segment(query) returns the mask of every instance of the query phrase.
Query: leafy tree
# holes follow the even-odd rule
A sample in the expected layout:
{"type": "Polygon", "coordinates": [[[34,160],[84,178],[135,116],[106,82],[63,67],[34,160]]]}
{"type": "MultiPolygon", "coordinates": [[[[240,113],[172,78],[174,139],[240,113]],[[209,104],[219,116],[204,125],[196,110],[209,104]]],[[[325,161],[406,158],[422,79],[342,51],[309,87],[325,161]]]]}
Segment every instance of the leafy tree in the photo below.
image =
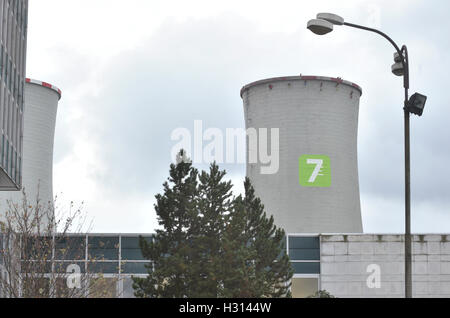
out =
{"type": "Polygon", "coordinates": [[[140,244],[144,257],[152,261],[152,266],[148,268],[148,276],[144,278],[133,278],[136,297],[277,297],[290,296],[290,281],[292,274],[288,256],[283,248],[285,232],[274,225],[273,217],[268,218],[260,201],[256,196],[249,180],[245,180],[245,196],[234,197],[232,193],[232,185],[230,181],[224,181],[226,171],[220,171],[218,166],[214,163],[210,166],[209,172],[198,172],[186,158],[182,150],[178,158],[185,158],[170,166],[169,178],[164,184],[164,194],[157,194],[155,208],[162,229],[156,231],[153,241],[149,242],[141,238],[140,244]]]}
{"type": "MultiPolygon", "coordinates": [[[[18,201],[7,200],[7,208],[0,211],[0,298],[75,298],[98,297],[113,297],[111,285],[116,285],[116,279],[105,279],[101,273],[91,271],[89,266],[79,275],[73,273],[77,270],[70,265],[79,265],[85,258],[85,247],[83,239],[79,240],[80,234],[85,227],[86,216],[81,207],[77,208],[71,201],[68,211],[57,208],[56,200],[52,202],[42,202],[37,194],[36,199],[29,200],[24,190],[22,190],[22,198],[18,201]]],[[[97,260],[88,260],[88,265],[93,265],[97,260]]],[[[87,234],[83,231],[82,239],[87,234]]]]}

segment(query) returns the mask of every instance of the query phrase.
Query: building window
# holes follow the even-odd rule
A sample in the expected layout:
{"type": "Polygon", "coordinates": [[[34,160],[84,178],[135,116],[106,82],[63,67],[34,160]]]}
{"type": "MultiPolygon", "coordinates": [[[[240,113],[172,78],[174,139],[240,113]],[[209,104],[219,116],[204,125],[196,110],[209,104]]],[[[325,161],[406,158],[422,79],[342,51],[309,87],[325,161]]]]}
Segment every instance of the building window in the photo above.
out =
{"type": "Polygon", "coordinates": [[[12,70],[13,66],[12,68],[12,62],[13,61],[9,60],[9,68],[8,68],[10,73],[7,80],[8,80],[8,86],[10,93],[12,93],[12,89],[11,84],[12,86],[12,80],[11,78],[13,73],[12,70]]]}
{"type": "MultiPolygon", "coordinates": [[[[145,259],[142,254],[139,244],[139,238],[138,236],[130,237],[123,237],[125,236],[121,237],[121,259],[124,260],[145,260],[145,259]]],[[[145,236],[144,239],[149,242],[151,241],[152,237],[150,236],[145,236]]]]}
{"type": "Polygon", "coordinates": [[[147,268],[152,264],[149,262],[131,262],[123,261],[121,265],[121,273],[124,274],[145,274],[149,273],[147,268]]]}
{"type": "Polygon", "coordinates": [[[103,261],[102,262],[98,261],[92,261],[87,264],[89,273],[108,274],[118,274],[119,272],[119,262],[115,262],[103,261]]]}
{"type": "Polygon", "coordinates": [[[117,293],[117,279],[115,278],[95,278],[97,279],[93,279],[90,281],[89,292],[89,297],[94,298],[111,298],[116,297],[117,293]]]}
{"type": "Polygon", "coordinates": [[[22,167],[22,161],[21,156],[19,156],[18,169],[19,170],[18,173],[18,184],[21,185],[22,169],[21,171],[22,167]]]}
{"type": "Polygon", "coordinates": [[[90,260],[119,260],[119,237],[99,236],[89,236],[88,241],[88,251],[90,260]]]}
{"type": "Polygon", "coordinates": [[[14,68],[13,77],[13,95],[15,100],[17,101],[18,89],[18,76],[16,68],[14,68]]]}
{"type": "Polygon", "coordinates": [[[3,167],[4,167],[5,159],[5,137],[3,133],[2,135],[2,147],[1,162],[3,167]]]}
{"type": "Polygon", "coordinates": [[[288,241],[287,248],[294,274],[292,281],[291,289],[292,297],[297,298],[302,298],[314,295],[319,289],[320,261],[320,241],[318,236],[288,235],[288,241]]]}
{"type": "Polygon", "coordinates": [[[58,260],[85,260],[86,256],[86,236],[71,236],[67,237],[55,237],[55,258],[58,260]]]}
{"type": "Polygon", "coordinates": [[[317,278],[301,277],[294,277],[292,280],[291,291],[292,297],[295,298],[305,298],[314,295],[319,289],[319,279],[317,278]]]}
{"type": "Polygon", "coordinates": [[[292,265],[295,274],[320,274],[320,244],[319,237],[295,236],[293,235],[288,237],[288,254],[291,260],[292,265]]]}
{"type": "Polygon", "coordinates": [[[320,245],[318,237],[303,237],[289,236],[289,255],[292,260],[311,260],[320,261],[320,245]]]}
{"type": "Polygon", "coordinates": [[[11,178],[12,176],[13,164],[14,162],[13,163],[14,156],[13,158],[14,154],[14,151],[13,146],[14,145],[10,144],[10,155],[8,169],[8,173],[11,178]]]}
{"type": "Polygon", "coordinates": [[[320,262],[291,262],[292,266],[293,269],[295,274],[319,274],[320,272],[320,262]]]}
{"type": "Polygon", "coordinates": [[[4,56],[4,49],[3,44],[1,44],[0,59],[0,78],[4,77],[3,76],[3,72],[4,64],[3,60],[4,56]]]}
{"type": "Polygon", "coordinates": [[[11,177],[14,181],[16,176],[15,174],[17,163],[17,155],[16,151],[12,148],[13,155],[11,167],[11,177]]]}
{"type": "Polygon", "coordinates": [[[13,96],[15,100],[17,100],[16,93],[16,86],[17,88],[16,80],[17,76],[16,75],[16,70],[13,66],[12,71],[12,96],[13,96]]]}
{"type": "Polygon", "coordinates": [[[6,53],[5,66],[5,78],[4,83],[5,81],[5,87],[9,86],[8,85],[9,69],[8,65],[9,65],[8,59],[8,55],[6,53]]]}
{"type": "Polygon", "coordinates": [[[6,150],[5,169],[9,175],[9,168],[8,170],[9,164],[9,142],[10,141],[6,140],[6,150]]]}

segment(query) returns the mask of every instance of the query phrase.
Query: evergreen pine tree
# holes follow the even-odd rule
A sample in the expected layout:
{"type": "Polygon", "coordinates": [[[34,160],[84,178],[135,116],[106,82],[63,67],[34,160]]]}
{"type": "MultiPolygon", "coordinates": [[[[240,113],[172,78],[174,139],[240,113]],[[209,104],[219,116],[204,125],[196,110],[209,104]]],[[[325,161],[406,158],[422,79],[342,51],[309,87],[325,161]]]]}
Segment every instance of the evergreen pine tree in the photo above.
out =
{"type": "Polygon", "coordinates": [[[195,238],[196,258],[194,262],[196,266],[193,269],[198,280],[194,285],[196,290],[193,294],[197,297],[217,297],[219,290],[221,260],[221,251],[222,237],[227,220],[228,215],[232,206],[232,186],[231,181],[223,181],[226,171],[220,171],[217,164],[213,163],[210,167],[209,173],[203,171],[199,177],[199,196],[198,205],[200,234],[195,238]]]}
{"type": "MultiPolygon", "coordinates": [[[[170,165],[170,176],[164,184],[164,195],[157,194],[155,208],[158,218],[159,225],[163,226],[163,230],[157,230],[151,242],[140,239],[140,246],[144,257],[152,261],[152,266],[148,267],[149,274],[147,278],[133,278],[134,282],[133,286],[137,297],[149,297],[153,298],[160,297],[166,298],[173,297],[179,298],[189,296],[189,288],[192,284],[189,266],[193,258],[193,251],[192,238],[196,234],[191,231],[196,229],[190,225],[196,222],[198,217],[196,209],[198,193],[198,172],[189,161],[181,159],[179,163],[170,165]]],[[[179,157],[185,157],[182,150],[179,157]]]]}
{"type": "MultiPolygon", "coordinates": [[[[219,170],[217,163],[211,164],[209,172],[203,171],[200,175],[188,160],[181,160],[175,165],[171,165],[169,181],[164,184],[164,195],[157,194],[155,207],[159,223],[164,228],[157,231],[151,243],[141,239],[140,244],[144,257],[152,261],[152,265],[148,270],[148,278],[133,278],[136,297],[289,297],[290,281],[292,274],[288,256],[283,248],[285,232],[274,225],[273,217],[268,218],[260,201],[255,195],[249,179],[245,179],[245,196],[232,197],[232,182],[223,180],[227,172],[219,170]]],[[[183,150],[178,156],[185,159],[183,150]]]]}
{"type": "Polygon", "coordinates": [[[244,199],[240,196],[235,199],[235,208],[224,236],[224,261],[229,264],[224,265],[224,284],[223,293],[224,297],[290,297],[290,283],[293,273],[285,248],[285,230],[275,227],[273,217],[267,217],[260,199],[256,197],[248,177],[244,183],[245,194],[244,199]]]}

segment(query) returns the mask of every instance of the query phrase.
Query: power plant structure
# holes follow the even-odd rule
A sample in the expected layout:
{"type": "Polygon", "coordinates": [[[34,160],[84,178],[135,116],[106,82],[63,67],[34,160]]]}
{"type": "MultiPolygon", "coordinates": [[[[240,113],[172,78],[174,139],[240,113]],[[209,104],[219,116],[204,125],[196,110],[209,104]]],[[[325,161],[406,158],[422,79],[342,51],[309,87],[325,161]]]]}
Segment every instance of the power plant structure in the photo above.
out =
{"type": "Polygon", "coordinates": [[[0,123],[2,132],[0,149],[1,153],[0,160],[0,191],[19,191],[22,185],[22,166],[23,150],[22,143],[24,96],[24,91],[26,67],[27,35],[28,0],[18,0],[14,1],[0,0],[0,39],[1,43],[0,47],[0,123]]]}
{"type": "MultiPolygon", "coordinates": [[[[263,169],[267,162],[248,163],[247,173],[253,182],[258,195],[266,206],[266,211],[274,215],[276,223],[286,230],[286,249],[294,273],[291,282],[291,290],[293,298],[308,297],[323,289],[337,297],[404,297],[404,236],[400,234],[362,234],[356,149],[359,100],[362,92],[359,86],[338,78],[301,76],[263,80],[247,85],[241,90],[247,128],[264,129],[279,128],[278,147],[267,147],[279,151],[279,163],[277,171],[270,173],[263,169]],[[377,283],[376,273],[383,273],[382,283],[377,283]]],[[[77,264],[84,272],[98,275],[104,278],[104,287],[98,294],[88,283],[81,288],[95,297],[134,298],[133,277],[146,277],[151,261],[142,255],[139,243],[139,236],[150,240],[154,234],[108,233],[74,233],[69,236],[78,245],[67,245],[75,259],[58,259],[65,274],[71,264],[77,264]]],[[[53,85],[43,82],[27,79],[25,83],[23,184],[26,192],[32,196],[37,195],[37,184],[43,201],[52,199],[52,180],[53,142],[57,109],[61,91],[53,85]]],[[[450,234],[413,235],[413,252],[414,258],[413,297],[450,297],[450,234]]],[[[19,199],[18,191],[1,194],[1,200],[14,196],[19,199]]],[[[55,245],[53,254],[57,256],[56,249],[65,245],[55,245]]],[[[248,143],[248,153],[254,145],[248,143]]],[[[3,265],[0,256],[0,273],[3,265]]]]}
{"type": "MultiPolygon", "coordinates": [[[[263,173],[265,163],[260,160],[253,162],[247,159],[247,175],[250,179],[268,214],[274,216],[275,223],[289,233],[363,233],[362,224],[358,175],[357,142],[359,103],[362,91],[358,85],[338,78],[315,76],[290,76],[261,80],[244,86],[240,92],[243,100],[246,128],[256,130],[259,135],[259,147],[261,147],[261,132],[265,129],[273,133],[273,129],[278,129],[279,135],[278,145],[271,145],[275,141],[267,136],[268,149],[279,150],[279,170],[273,173],[263,173]]],[[[253,146],[247,142],[247,158],[249,158],[253,146]]]]}
{"type": "MultiPolygon", "coordinates": [[[[23,133],[23,156],[22,179],[23,189],[30,205],[34,206],[38,199],[43,206],[53,202],[53,188],[52,184],[53,168],[53,152],[55,128],[58,103],[61,97],[61,90],[51,84],[44,82],[26,78],[25,90],[24,124],[23,133]]],[[[22,202],[23,196],[22,191],[17,191],[13,192],[4,192],[0,193],[0,206],[3,211],[7,207],[7,200],[17,203],[22,202]]]]}
{"type": "MultiPolygon", "coordinates": [[[[241,89],[248,138],[247,147],[247,173],[268,215],[273,215],[276,225],[284,229],[286,233],[284,248],[289,257],[292,270],[291,293],[294,298],[310,297],[323,290],[337,297],[405,297],[404,250],[405,235],[399,233],[363,234],[359,190],[357,148],[359,105],[362,89],[357,85],[339,78],[301,75],[266,79],[248,84],[241,89]]],[[[61,90],[49,83],[25,78],[26,68],[28,0],[0,0],[0,122],[2,135],[0,141],[0,277],[8,277],[6,269],[8,259],[3,253],[11,247],[9,233],[3,232],[2,220],[9,201],[20,205],[23,198],[22,189],[26,194],[29,205],[35,206],[37,198],[42,205],[53,202],[53,151],[56,119],[61,90]]],[[[50,291],[56,291],[58,296],[70,295],[65,290],[74,288],[62,280],[53,288],[55,273],[71,276],[73,265],[77,265],[82,273],[102,280],[99,290],[89,283],[80,285],[85,294],[94,297],[134,298],[133,277],[146,277],[152,261],[142,254],[140,239],[153,240],[154,233],[70,233],[65,241],[56,242],[57,237],[65,234],[53,233],[50,259],[34,259],[30,262],[48,262],[39,270],[48,269],[47,273],[39,273],[40,297],[50,297],[50,291]]],[[[425,233],[412,235],[413,297],[450,297],[450,233],[425,233]]],[[[21,252],[22,244],[13,263],[18,268],[30,261],[28,250],[21,252]]],[[[10,296],[0,286],[0,298],[10,296]]],[[[22,268],[15,273],[32,277],[22,268]]],[[[23,296],[23,281],[18,284],[23,296]]]]}

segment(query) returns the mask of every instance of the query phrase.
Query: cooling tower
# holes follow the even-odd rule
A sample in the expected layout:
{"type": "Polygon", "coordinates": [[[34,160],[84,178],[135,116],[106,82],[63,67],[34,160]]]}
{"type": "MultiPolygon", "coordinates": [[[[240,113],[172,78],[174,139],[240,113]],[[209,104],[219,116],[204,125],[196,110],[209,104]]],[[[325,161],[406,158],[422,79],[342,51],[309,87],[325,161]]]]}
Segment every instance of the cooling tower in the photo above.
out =
{"type": "MultiPolygon", "coordinates": [[[[264,128],[273,133],[279,128],[279,162],[278,171],[267,175],[266,163],[247,161],[247,175],[250,179],[268,214],[274,216],[275,223],[289,233],[362,233],[362,225],[359,190],[357,156],[357,139],[359,102],[362,91],[358,85],[336,78],[313,76],[294,76],[288,77],[265,79],[244,86],[240,92],[243,99],[246,126],[247,130],[256,129],[260,143],[264,128]]],[[[267,132],[268,150],[277,148],[272,146],[271,134],[267,132]]],[[[253,146],[247,142],[247,159],[253,146]]]]}
{"type": "MultiPolygon", "coordinates": [[[[39,198],[42,203],[46,204],[53,201],[52,177],[53,155],[54,136],[58,102],[61,96],[61,91],[56,87],[47,83],[30,79],[26,79],[24,99],[23,157],[22,168],[22,184],[27,196],[27,199],[33,206],[39,193],[39,198]]],[[[10,199],[15,202],[21,202],[22,198],[22,192],[2,192],[0,195],[0,206],[3,211],[7,207],[6,200],[10,199]]]]}

